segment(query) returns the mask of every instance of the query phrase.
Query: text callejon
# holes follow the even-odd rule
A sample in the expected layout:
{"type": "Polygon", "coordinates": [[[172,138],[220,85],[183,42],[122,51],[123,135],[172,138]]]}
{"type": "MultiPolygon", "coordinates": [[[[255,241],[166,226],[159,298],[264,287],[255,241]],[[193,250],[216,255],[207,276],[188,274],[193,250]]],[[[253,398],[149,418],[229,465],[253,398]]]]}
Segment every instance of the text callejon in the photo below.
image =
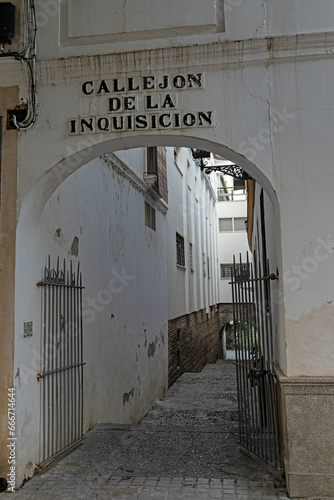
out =
{"type": "Polygon", "coordinates": [[[195,111],[179,109],[179,92],[199,90],[204,89],[204,77],[202,73],[194,74],[183,74],[156,76],[152,75],[137,77],[103,79],[98,81],[88,80],[82,83],[80,91],[82,97],[102,99],[106,112],[97,116],[81,116],[69,120],[69,135],[80,135],[93,133],[156,130],[201,127],[209,127],[214,125],[214,112],[210,110],[201,110],[195,111]]]}

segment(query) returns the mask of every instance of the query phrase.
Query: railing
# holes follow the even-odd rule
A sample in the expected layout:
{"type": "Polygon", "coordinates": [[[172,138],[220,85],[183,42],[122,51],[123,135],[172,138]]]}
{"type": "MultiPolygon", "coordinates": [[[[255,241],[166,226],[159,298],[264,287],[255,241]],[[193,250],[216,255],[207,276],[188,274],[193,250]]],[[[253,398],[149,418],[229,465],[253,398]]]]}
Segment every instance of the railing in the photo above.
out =
{"type": "Polygon", "coordinates": [[[246,188],[234,189],[236,188],[220,187],[222,188],[217,188],[217,197],[218,201],[242,201],[246,200],[246,188]]]}

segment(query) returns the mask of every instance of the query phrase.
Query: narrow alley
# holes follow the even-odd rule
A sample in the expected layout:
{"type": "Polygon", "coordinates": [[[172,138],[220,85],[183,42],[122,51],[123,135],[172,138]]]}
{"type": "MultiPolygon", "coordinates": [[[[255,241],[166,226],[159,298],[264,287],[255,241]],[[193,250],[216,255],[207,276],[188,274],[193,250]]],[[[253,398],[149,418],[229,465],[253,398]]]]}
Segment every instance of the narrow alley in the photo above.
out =
{"type": "Polygon", "coordinates": [[[237,443],[238,435],[238,419],[235,368],[232,361],[218,360],[216,364],[207,364],[201,373],[185,373],[177,381],[137,425],[97,424],[87,435],[81,444],[68,454],[57,459],[12,495],[12,499],[103,499],[110,498],[138,500],[157,499],[229,500],[236,499],[286,499],[287,495],[284,482],[280,474],[249,453],[237,443]]]}

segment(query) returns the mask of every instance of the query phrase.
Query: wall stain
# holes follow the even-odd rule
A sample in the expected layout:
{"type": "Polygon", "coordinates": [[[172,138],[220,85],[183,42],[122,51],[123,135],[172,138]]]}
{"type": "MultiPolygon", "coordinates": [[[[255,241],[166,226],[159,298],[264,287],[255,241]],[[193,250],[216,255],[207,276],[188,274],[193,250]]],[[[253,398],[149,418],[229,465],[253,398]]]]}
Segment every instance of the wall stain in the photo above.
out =
{"type": "Polygon", "coordinates": [[[147,351],[148,355],[148,357],[154,357],[156,351],[156,347],[158,342],[158,338],[156,335],[155,340],[155,341],[151,343],[149,343],[147,351]]]}
{"type": "Polygon", "coordinates": [[[129,399],[134,397],[134,387],[132,387],[132,388],[128,393],[124,393],[123,396],[123,407],[126,403],[130,403],[128,402],[131,400],[129,399]]]}
{"type": "Polygon", "coordinates": [[[78,237],[75,236],[73,239],[70,251],[69,252],[70,255],[73,255],[77,257],[79,252],[79,241],[78,237]]]}

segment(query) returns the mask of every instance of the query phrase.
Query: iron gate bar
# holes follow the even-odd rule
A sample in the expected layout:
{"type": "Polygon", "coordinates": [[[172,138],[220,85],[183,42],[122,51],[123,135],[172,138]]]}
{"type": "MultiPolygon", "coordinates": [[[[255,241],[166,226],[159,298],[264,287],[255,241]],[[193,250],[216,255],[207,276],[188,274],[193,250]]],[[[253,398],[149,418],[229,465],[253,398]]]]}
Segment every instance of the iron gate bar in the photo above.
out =
{"type": "Polygon", "coordinates": [[[270,280],[279,278],[273,274],[269,275],[269,261],[262,269],[261,262],[257,263],[256,252],[254,252],[254,267],[249,261],[248,253],[246,264],[242,263],[241,255],[239,265],[233,258],[232,281],[232,290],[236,360],[239,420],[239,442],[251,451],[277,467],[282,468],[279,433],[277,388],[273,352],[273,336],[271,314],[270,280]]]}
{"type": "MultiPolygon", "coordinates": [[[[265,349],[264,332],[263,316],[261,313],[260,306],[263,306],[262,287],[260,283],[256,283],[255,290],[255,298],[257,307],[258,327],[258,335],[259,339],[257,348],[258,350],[258,355],[260,355],[260,367],[263,368],[266,351],[265,349]]],[[[262,383],[262,388],[260,384],[258,389],[259,403],[259,410],[260,427],[262,430],[262,436],[260,433],[260,437],[262,446],[261,452],[263,457],[270,462],[269,456],[268,449],[269,444],[266,438],[266,424],[265,405],[264,388],[262,383]]],[[[256,251],[254,254],[254,264],[255,276],[261,275],[261,271],[260,266],[258,271],[257,266],[256,251]]]]}
{"type": "MultiPolygon", "coordinates": [[[[245,423],[246,439],[248,446],[250,446],[251,432],[250,434],[251,412],[251,408],[250,395],[248,389],[248,384],[245,380],[244,388],[246,392],[247,404],[248,402],[247,409],[247,414],[245,415],[246,419],[245,423]]],[[[244,327],[243,332],[248,331],[248,311],[247,296],[245,293],[245,288],[241,286],[240,288],[241,294],[241,302],[247,306],[241,309],[241,320],[244,327]]],[[[247,340],[248,334],[244,335],[241,335],[241,351],[243,355],[243,359],[247,359],[246,353],[250,351],[249,350],[247,344],[247,340]]],[[[240,269],[243,270],[242,260],[240,256],[240,269]]]]}
{"type": "MultiPolygon", "coordinates": [[[[258,283],[257,286],[259,291],[258,298],[259,309],[260,327],[259,332],[261,343],[261,368],[265,369],[268,362],[271,358],[268,341],[267,316],[267,299],[264,295],[264,290],[262,284],[258,283]]],[[[264,380],[261,380],[259,386],[260,386],[261,404],[261,419],[263,431],[263,439],[266,459],[272,463],[272,449],[270,437],[268,433],[268,418],[267,393],[267,388],[264,380]]],[[[258,274],[261,275],[263,271],[260,262],[259,267],[258,274]]],[[[255,261],[255,270],[257,269],[257,265],[255,261]]],[[[266,380],[267,384],[268,380],[266,380]]]]}
{"type": "Polygon", "coordinates": [[[56,269],[52,268],[49,255],[48,264],[44,269],[43,278],[37,285],[43,287],[43,328],[41,352],[42,356],[41,371],[36,375],[42,385],[41,396],[42,418],[41,439],[41,463],[46,463],[73,445],[81,439],[83,434],[83,365],[83,349],[82,334],[83,330],[82,313],[82,278],[79,262],[75,273],[71,263],[67,269],[65,259],[61,270],[58,257],[56,269]]]}
{"type": "Polygon", "coordinates": [[[44,378],[44,376],[66,370],[71,368],[75,368],[87,364],[84,362],[82,363],[80,363],[76,364],[61,368],[56,369],[46,372],[41,372],[36,375],[37,378],[39,379],[44,378]]]}

